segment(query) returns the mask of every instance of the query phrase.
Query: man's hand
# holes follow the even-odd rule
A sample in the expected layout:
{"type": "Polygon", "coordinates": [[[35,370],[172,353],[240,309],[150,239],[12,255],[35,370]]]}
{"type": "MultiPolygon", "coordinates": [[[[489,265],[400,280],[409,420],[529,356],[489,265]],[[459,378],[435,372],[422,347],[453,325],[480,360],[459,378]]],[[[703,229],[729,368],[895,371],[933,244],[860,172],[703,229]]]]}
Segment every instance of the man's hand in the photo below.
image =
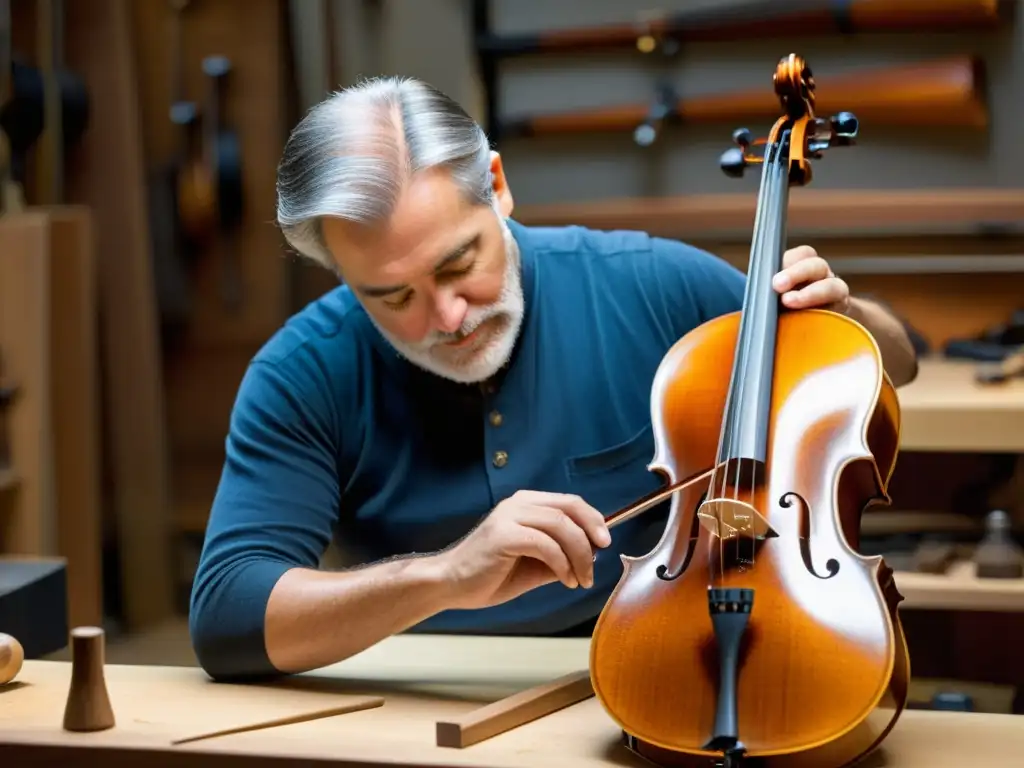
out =
{"type": "Polygon", "coordinates": [[[782,297],[782,302],[788,309],[822,308],[846,314],[850,311],[850,291],[846,283],[834,274],[826,261],[810,246],[800,246],[786,251],[783,257],[783,269],[773,279],[773,287],[782,297]]]}
{"type": "Polygon", "coordinates": [[[456,545],[440,554],[456,595],[456,607],[464,609],[481,608],[503,603],[533,589],[558,580],[570,588],[593,586],[594,547],[608,547],[611,538],[603,516],[577,496],[553,493],[520,491],[496,506],[482,523],[456,545]]]}
{"type": "Polygon", "coordinates": [[[773,288],[780,294],[783,305],[789,309],[822,308],[844,314],[862,324],[878,343],[884,366],[895,386],[899,387],[913,380],[917,374],[917,357],[906,331],[901,322],[879,304],[862,298],[851,297],[848,285],[832,271],[827,262],[810,246],[800,246],[784,252],[783,269],[773,277],[773,288]]]}

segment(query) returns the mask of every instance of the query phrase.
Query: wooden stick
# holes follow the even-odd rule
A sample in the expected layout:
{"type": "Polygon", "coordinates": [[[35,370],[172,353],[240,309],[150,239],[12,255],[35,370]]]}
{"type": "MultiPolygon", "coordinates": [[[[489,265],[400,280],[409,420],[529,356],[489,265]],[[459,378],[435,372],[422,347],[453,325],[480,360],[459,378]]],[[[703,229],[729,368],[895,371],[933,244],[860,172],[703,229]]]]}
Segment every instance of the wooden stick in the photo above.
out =
{"type": "Polygon", "coordinates": [[[306,722],[344,714],[366,710],[383,706],[385,700],[381,697],[350,697],[347,701],[332,707],[316,709],[256,723],[252,723],[174,739],[171,743],[177,745],[228,735],[306,722]]]}
{"type": "Polygon", "coordinates": [[[437,721],[436,726],[436,742],[438,747],[464,748],[548,715],[593,696],[593,691],[589,671],[571,673],[554,681],[530,688],[472,711],[461,717],[450,721],[437,721]]]}

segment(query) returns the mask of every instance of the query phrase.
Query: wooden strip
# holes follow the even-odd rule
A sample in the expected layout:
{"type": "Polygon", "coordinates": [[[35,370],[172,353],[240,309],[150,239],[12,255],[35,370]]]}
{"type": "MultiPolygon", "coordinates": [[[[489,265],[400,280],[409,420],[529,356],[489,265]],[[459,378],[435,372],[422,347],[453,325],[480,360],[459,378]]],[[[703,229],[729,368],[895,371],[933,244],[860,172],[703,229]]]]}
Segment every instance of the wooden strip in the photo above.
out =
{"type": "MultiPolygon", "coordinates": [[[[788,216],[788,227],[791,235],[822,233],[833,235],[873,234],[982,234],[993,231],[1019,232],[1024,221],[1024,189],[1004,189],[969,188],[938,190],[852,190],[796,189],[792,190],[788,216]]],[[[718,237],[748,239],[753,225],[756,196],[747,194],[715,194],[651,198],[633,198],[547,205],[543,204],[520,206],[514,217],[523,224],[539,226],[578,225],[596,229],[621,229],[642,230],[656,236],[693,240],[718,237]]]]}
{"type": "Polygon", "coordinates": [[[552,682],[533,687],[487,705],[451,721],[437,721],[436,726],[436,743],[438,747],[464,748],[551,714],[593,696],[593,691],[589,671],[572,673],[552,682]]]}
{"type": "Polygon", "coordinates": [[[269,720],[193,735],[172,740],[172,745],[177,745],[234,734],[306,722],[349,713],[366,710],[383,706],[385,700],[381,697],[355,696],[346,698],[343,702],[330,707],[315,709],[269,720]]]}

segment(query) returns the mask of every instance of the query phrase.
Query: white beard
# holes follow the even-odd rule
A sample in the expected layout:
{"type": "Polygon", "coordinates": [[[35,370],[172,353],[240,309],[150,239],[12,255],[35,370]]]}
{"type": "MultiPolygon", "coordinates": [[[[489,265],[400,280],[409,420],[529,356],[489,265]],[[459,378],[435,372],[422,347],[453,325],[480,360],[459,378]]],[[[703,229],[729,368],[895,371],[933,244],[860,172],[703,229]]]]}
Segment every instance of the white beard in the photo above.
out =
{"type": "Polygon", "coordinates": [[[453,334],[434,331],[421,341],[415,343],[403,342],[385,330],[370,316],[378,330],[399,354],[426,371],[458,383],[473,384],[487,380],[497,373],[510,359],[523,322],[524,310],[524,298],[521,279],[521,261],[518,246],[504,218],[496,212],[502,230],[506,254],[506,265],[502,291],[498,299],[485,307],[470,307],[459,331],[453,334]],[[465,349],[446,347],[445,343],[470,333],[482,323],[493,318],[498,320],[500,327],[496,330],[485,331],[488,335],[465,349]]]}

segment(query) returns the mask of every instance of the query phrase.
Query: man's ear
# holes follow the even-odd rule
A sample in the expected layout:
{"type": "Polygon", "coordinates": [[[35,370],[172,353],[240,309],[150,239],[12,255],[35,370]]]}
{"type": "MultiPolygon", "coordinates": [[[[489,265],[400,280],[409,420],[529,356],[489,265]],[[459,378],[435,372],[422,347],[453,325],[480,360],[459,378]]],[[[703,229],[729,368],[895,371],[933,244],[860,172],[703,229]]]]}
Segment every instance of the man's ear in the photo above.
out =
{"type": "Polygon", "coordinates": [[[495,194],[498,209],[502,216],[509,217],[514,207],[514,202],[504,170],[500,154],[492,150],[491,155],[490,169],[492,177],[492,188],[495,194]]]}

